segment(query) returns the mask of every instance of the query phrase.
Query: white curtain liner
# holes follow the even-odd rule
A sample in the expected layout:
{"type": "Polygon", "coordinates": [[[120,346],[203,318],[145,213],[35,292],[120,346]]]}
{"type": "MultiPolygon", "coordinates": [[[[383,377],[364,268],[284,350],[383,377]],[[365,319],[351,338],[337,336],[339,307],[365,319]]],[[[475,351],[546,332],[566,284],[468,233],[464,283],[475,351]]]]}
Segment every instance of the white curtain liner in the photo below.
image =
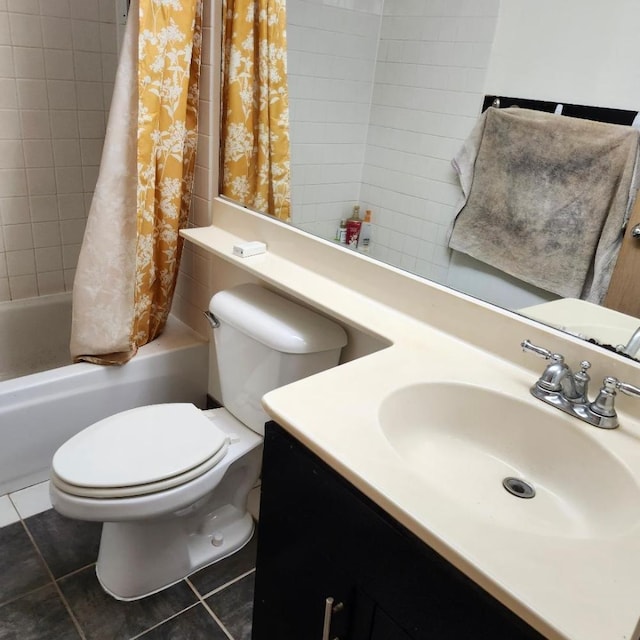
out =
{"type": "Polygon", "coordinates": [[[71,357],[76,360],[79,356],[106,354],[131,351],[130,336],[134,311],[134,286],[136,259],[136,200],[137,178],[136,155],[138,98],[137,94],[138,14],[138,0],[132,0],[117,72],[99,174],[78,262],[73,291],[73,309],[71,343],[71,357]]]}

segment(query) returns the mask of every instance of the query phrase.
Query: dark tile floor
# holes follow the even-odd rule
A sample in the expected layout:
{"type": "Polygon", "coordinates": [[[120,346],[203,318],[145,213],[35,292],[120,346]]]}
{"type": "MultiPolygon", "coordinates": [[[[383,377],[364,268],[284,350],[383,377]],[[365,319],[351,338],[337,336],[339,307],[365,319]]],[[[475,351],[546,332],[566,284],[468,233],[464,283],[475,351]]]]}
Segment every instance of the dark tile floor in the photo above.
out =
{"type": "Polygon", "coordinates": [[[195,574],[158,594],[133,602],[118,602],[103,592],[94,575],[101,525],[67,519],[50,510],[0,529],[0,640],[130,640],[139,638],[146,640],[250,640],[256,544],[255,539],[234,555],[195,574]]]}

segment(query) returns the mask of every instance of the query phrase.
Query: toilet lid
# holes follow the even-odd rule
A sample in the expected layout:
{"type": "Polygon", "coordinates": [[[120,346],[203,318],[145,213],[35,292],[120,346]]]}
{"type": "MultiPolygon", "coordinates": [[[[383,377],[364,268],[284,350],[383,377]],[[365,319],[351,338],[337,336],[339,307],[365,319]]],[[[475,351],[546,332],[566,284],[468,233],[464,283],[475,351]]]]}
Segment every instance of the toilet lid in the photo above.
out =
{"type": "Polygon", "coordinates": [[[60,447],[54,456],[52,464],[54,475],[67,485],[92,489],[138,488],[142,485],[156,485],[173,477],[183,482],[185,474],[189,477],[214,466],[208,463],[213,459],[217,462],[224,454],[228,440],[227,435],[219,429],[192,403],[150,405],[118,413],[94,424],[80,432],[60,447]]]}

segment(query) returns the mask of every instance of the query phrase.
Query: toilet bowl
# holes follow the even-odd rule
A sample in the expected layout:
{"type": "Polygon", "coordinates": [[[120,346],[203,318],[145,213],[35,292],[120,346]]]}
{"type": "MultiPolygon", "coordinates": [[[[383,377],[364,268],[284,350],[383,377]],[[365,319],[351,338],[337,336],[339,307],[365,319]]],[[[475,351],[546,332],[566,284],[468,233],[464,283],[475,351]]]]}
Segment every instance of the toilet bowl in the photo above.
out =
{"type": "Polygon", "coordinates": [[[260,475],[264,424],[268,419],[259,402],[265,392],[337,364],[347,334],[333,322],[256,285],[243,285],[214,295],[209,308],[219,326],[213,331],[224,408],[203,411],[188,403],[150,405],[115,414],[82,430],[59,448],[52,461],[50,492],[53,508],[69,518],[104,522],[96,571],[104,591],[121,600],[133,600],[150,595],[239,550],[252,538],[255,523],[247,510],[247,497],[260,475]]]}

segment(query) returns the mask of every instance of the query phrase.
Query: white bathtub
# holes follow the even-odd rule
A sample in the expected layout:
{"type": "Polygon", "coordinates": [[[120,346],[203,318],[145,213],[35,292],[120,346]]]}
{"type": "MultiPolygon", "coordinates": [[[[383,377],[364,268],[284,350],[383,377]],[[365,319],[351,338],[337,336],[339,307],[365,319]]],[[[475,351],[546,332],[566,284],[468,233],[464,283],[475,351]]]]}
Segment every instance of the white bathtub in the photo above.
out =
{"type": "Polygon", "coordinates": [[[71,293],[62,293],[39,297],[0,303],[0,381],[70,364],[69,345],[71,321],[71,293]]]}
{"type": "MultiPolygon", "coordinates": [[[[167,402],[191,402],[201,407],[205,407],[208,375],[208,344],[177,319],[170,318],[164,333],[155,341],[143,347],[130,362],[120,367],[106,367],[85,363],[73,364],[0,382],[0,495],[47,479],[52,455],[64,441],[90,424],[113,413],[145,404],[167,402]]],[[[5,342],[25,344],[29,347],[30,340],[17,337],[20,327],[33,331],[31,323],[13,324],[13,338],[7,334],[7,325],[0,321],[0,360],[5,363],[5,342]]],[[[46,306],[36,302],[33,306],[42,317],[52,319],[46,306]]],[[[39,337],[50,338],[45,326],[31,335],[31,343],[39,337]]],[[[39,363],[45,359],[35,358],[39,363]]]]}

